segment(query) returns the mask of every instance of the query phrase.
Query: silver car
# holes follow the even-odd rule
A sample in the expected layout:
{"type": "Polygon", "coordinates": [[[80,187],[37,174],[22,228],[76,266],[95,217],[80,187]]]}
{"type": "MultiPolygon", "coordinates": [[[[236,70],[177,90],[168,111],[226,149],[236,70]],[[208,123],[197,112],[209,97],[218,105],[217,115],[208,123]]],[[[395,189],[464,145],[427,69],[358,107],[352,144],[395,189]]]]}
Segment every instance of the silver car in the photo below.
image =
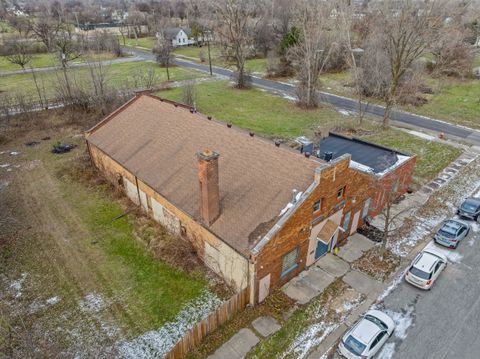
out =
{"type": "Polygon", "coordinates": [[[438,244],[450,248],[454,249],[458,247],[459,242],[465,238],[468,234],[470,230],[470,225],[459,220],[453,219],[449,219],[443,223],[441,227],[435,235],[433,240],[438,244]]]}
{"type": "Polygon", "coordinates": [[[375,356],[384,344],[392,334],[395,328],[395,323],[388,315],[378,310],[369,310],[352,328],[345,333],[338,347],[338,353],[343,356],[349,359],[369,359],[375,356]]]}
{"type": "Polygon", "coordinates": [[[441,253],[429,249],[425,249],[418,254],[405,274],[405,280],[411,284],[421,289],[429,290],[442,271],[447,267],[447,257],[441,253]]]}
{"type": "Polygon", "coordinates": [[[471,197],[466,199],[465,200],[460,206],[457,211],[457,214],[462,217],[476,221],[480,220],[480,198],[471,197]]]}

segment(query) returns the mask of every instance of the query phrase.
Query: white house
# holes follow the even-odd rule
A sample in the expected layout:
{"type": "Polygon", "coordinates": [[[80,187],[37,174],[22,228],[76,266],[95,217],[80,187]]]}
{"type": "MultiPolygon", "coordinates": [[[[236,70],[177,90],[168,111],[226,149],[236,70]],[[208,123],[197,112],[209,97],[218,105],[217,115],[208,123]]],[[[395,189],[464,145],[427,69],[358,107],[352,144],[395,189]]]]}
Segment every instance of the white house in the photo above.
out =
{"type": "Polygon", "coordinates": [[[192,36],[192,32],[191,28],[182,28],[176,27],[178,28],[167,28],[162,31],[157,33],[156,36],[158,38],[164,37],[165,38],[172,41],[172,46],[176,47],[179,46],[185,46],[192,45],[196,44],[196,39],[192,36]]]}

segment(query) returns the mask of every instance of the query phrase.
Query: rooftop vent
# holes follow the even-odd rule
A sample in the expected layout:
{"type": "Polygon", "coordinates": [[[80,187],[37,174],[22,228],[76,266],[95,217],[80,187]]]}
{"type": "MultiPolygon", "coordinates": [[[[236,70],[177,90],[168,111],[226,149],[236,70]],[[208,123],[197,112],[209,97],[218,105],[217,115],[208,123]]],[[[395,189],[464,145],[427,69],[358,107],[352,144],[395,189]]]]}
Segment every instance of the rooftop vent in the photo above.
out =
{"type": "Polygon", "coordinates": [[[333,156],[333,152],[329,151],[328,151],[324,153],[324,157],[323,159],[328,162],[332,160],[333,156]]]}

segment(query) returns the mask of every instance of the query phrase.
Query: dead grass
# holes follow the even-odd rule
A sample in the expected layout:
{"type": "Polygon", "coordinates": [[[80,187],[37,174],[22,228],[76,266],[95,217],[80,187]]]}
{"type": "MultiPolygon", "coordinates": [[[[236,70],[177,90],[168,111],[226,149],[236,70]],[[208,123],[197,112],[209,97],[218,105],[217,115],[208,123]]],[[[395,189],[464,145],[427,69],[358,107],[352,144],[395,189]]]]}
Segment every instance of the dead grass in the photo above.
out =
{"type": "Polygon", "coordinates": [[[382,257],[382,250],[381,246],[375,246],[366,252],[357,260],[352,264],[352,268],[356,269],[369,275],[377,280],[382,281],[388,279],[391,274],[397,269],[400,264],[400,257],[396,256],[388,250],[385,251],[382,257]]]}

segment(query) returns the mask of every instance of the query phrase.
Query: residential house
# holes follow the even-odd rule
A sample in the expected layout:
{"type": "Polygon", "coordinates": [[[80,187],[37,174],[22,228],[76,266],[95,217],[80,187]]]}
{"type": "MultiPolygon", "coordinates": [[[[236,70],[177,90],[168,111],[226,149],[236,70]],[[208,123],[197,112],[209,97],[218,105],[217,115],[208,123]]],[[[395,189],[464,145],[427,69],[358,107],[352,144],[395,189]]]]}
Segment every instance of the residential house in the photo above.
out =
{"type": "Polygon", "coordinates": [[[193,45],[196,44],[196,39],[193,37],[191,28],[173,27],[175,28],[167,28],[160,32],[157,32],[156,37],[159,38],[163,37],[166,39],[171,41],[173,47],[193,45]]]}
{"type": "MultiPolygon", "coordinates": [[[[371,210],[370,205],[377,192],[378,174],[371,171],[360,157],[339,151],[326,160],[291,148],[197,113],[193,108],[146,94],[139,94],[87,132],[86,139],[90,155],[95,166],[114,184],[125,191],[127,196],[173,233],[190,241],[205,264],[220,275],[238,291],[249,288],[251,304],[263,301],[272,289],[285,283],[344,241],[361,226],[371,210]],[[358,162],[351,161],[354,156],[358,162]]],[[[383,177],[396,165],[389,162],[389,166],[381,172],[383,177]]],[[[326,147],[326,138],[319,145],[326,147]]]]}

